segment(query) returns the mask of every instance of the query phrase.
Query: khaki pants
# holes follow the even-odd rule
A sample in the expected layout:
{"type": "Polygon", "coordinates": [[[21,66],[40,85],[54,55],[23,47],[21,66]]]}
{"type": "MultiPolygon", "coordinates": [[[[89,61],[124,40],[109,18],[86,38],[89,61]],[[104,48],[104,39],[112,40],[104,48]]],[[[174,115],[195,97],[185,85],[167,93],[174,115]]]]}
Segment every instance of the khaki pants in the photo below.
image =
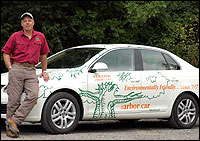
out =
{"type": "Polygon", "coordinates": [[[17,124],[19,124],[25,120],[25,119],[31,111],[34,106],[36,101],[37,101],[39,89],[39,83],[38,79],[36,75],[36,69],[31,67],[25,67],[20,65],[14,64],[13,64],[11,69],[9,71],[9,81],[7,91],[8,97],[7,112],[6,117],[7,119],[12,117],[17,124]],[[22,93],[25,89],[26,95],[26,97],[22,103],[20,105],[20,101],[22,93]]]}

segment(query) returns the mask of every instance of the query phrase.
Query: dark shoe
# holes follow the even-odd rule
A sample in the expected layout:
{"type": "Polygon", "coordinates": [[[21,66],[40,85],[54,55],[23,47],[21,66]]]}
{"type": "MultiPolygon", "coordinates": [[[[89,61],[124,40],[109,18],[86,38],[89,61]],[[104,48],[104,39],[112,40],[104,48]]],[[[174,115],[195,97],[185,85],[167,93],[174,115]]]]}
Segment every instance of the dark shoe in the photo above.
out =
{"type": "Polygon", "coordinates": [[[8,137],[14,138],[18,138],[20,136],[18,134],[16,135],[12,133],[9,129],[6,129],[6,133],[8,137]]]}
{"type": "Polygon", "coordinates": [[[5,121],[7,127],[13,134],[18,135],[19,133],[19,131],[15,122],[12,118],[10,118],[5,121]]]}

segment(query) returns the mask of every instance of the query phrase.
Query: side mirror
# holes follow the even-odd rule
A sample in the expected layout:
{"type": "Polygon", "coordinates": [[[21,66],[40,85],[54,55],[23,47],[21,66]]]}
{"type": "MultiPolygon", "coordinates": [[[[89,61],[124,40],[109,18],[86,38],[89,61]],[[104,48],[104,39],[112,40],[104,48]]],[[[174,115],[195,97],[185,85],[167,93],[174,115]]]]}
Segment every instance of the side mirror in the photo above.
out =
{"type": "Polygon", "coordinates": [[[106,64],[102,62],[100,62],[96,63],[92,68],[90,68],[89,72],[93,73],[97,72],[101,72],[107,70],[108,68],[107,64],[106,64]]]}

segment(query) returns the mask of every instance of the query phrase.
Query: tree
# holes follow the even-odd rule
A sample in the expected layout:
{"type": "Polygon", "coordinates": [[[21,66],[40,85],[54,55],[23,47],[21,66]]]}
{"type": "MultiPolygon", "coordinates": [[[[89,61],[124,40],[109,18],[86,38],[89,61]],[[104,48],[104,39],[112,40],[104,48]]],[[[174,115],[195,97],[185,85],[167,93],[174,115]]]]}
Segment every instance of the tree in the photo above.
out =
{"type": "MultiPolygon", "coordinates": [[[[1,49],[3,47],[12,33],[23,29],[20,25],[20,15],[25,12],[31,12],[33,15],[36,23],[34,29],[43,33],[46,37],[51,52],[47,55],[49,56],[63,49],[79,45],[90,44],[127,43],[125,44],[140,44],[154,46],[162,48],[172,52],[193,65],[199,68],[199,1],[50,1],[1,1],[1,49]]],[[[1,52],[1,73],[7,71],[3,61],[2,54],[1,52]]]]}
{"type": "Polygon", "coordinates": [[[199,8],[199,1],[168,1],[167,2],[163,1],[158,1],[146,2],[138,1],[136,2],[128,2],[125,7],[127,8],[127,13],[126,17],[127,19],[126,21],[130,28],[135,29],[134,33],[136,42],[140,44],[144,44],[147,45],[160,47],[172,52],[193,65],[199,68],[199,8]]]}

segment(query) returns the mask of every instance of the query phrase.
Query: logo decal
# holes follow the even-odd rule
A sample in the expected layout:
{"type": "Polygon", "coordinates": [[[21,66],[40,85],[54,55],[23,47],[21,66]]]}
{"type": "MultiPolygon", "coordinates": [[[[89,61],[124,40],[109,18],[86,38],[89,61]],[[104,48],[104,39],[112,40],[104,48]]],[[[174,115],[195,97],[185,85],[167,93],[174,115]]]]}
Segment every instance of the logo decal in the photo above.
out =
{"type": "Polygon", "coordinates": [[[41,40],[37,37],[35,41],[39,41],[41,40]]]}

